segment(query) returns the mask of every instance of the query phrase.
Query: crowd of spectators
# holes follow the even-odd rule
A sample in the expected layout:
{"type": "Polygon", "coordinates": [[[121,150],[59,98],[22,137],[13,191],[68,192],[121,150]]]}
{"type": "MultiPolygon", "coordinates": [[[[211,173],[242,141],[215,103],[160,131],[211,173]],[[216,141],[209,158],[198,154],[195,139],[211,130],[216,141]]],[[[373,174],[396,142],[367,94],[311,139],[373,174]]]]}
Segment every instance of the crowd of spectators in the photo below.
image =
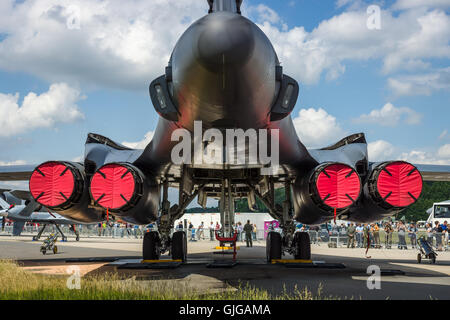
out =
{"type": "MultiPolygon", "coordinates": [[[[402,220],[393,222],[389,221],[367,224],[361,224],[347,223],[336,224],[330,223],[325,225],[325,232],[331,237],[337,235],[346,235],[347,248],[367,248],[368,245],[373,248],[381,248],[392,249],[394,234],[398,250],[404,250],[408,249],[408,245],[413,249],[417,248],[418,229],[415,223],[406,223],[402,220]]],[[[80,233],[87,232],[94,234],[100,237],[126,238],[143,238],[144,233],[154,228],[153,224],[145,226],[132,225],[127,223],[121,223],[113,221],[108,222],[104,221],[95,225],[77,225],[77,228],[80,233]]],[[[420,231],[426,238],[429,243],[439,251],[448,250],[449,238],[449,230],[447,220],[441,224],[437,221],[433,224],[427,223],[424,231],[420,231]]],[[[190,241],[206,240],[215,241],[216,239],[215,235],[222,227],[218,221],[212,222],[207,227],[203,221],[196,227],[189,221],[186,230],[181,222],[176,226],[176,230],[182,230],[187,231],[190,241]]],[[[249,226],[245,226],[240,222],[236,223],[233,228],[237,234],[237,241],[244,242],[247,238],[246,234],[251,235],[252,240],[257,240],[257,228],[256,224],[252,224],[248,221],[249,226]]],[[[296,230],[303,231],[310,231],[323,232],[319,226],[311,227],[299,223],[296,230]]],[[[35,223],[26,223],[25,228],[31,229],[30,231],[37,232],[40,226],[35,223]]],[[[311,237],[312,242],[316,242],[317,234],[313,234],[311,237]]],[[[10,223],[6,223],[7,228],[10,223]]]]}
{"type": "MultiPolygon", "coordinates": [[[[415,223],[408,223],[401,221],[390,222],[390,221],[367,224],[355,224],[351,223],[345,224],[327,224],[327,231],[330,236],[335,235],[344,234],[347,238],[347,247],[356,248],[366,248],[369,246],[373,248],[382,248],[391,249],[393,245],[393,236],[395,232],[397,236],[397,248],[401,250],[408,250],[408,242],[412,249],[417,249],[418,228],[415,223]],[[383,238],[379,235],[383,234],[383,238]]],[[[427,241],[439,251],[448,250],[449,236],[449,231],[447,221],[440,225],[437,220],[433,226],[428,222],[426,226],[426,235],[427,241]]],[[[309,228],[303,224],[300,228],[302,231],[311,230],[319,231],[320,227],[309,228]]]]}

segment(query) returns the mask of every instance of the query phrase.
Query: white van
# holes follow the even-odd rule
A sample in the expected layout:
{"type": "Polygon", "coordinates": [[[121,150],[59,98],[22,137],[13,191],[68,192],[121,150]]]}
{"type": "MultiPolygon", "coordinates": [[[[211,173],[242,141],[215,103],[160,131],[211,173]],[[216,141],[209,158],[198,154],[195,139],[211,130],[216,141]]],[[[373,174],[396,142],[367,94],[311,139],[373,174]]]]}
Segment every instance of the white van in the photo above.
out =
{"type": "Polygon", "coordinates": [[[428,209],[427,212],[429,215],[427,222],[427,223],[431,223],[434,228],[434,225],[435,221],[439,221],[439,224],[443,224],[446,220],[449,224],[450,222],[450,200],[446,200],[448,201],[438,202],[440,203],[434,203],[432,208],[428,209]]]}

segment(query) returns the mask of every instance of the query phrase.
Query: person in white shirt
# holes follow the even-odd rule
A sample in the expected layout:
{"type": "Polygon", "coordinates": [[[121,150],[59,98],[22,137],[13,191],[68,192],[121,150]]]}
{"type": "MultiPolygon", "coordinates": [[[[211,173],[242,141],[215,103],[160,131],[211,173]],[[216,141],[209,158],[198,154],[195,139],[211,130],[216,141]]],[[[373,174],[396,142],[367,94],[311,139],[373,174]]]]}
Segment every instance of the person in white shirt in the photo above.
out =
{"type": "Polygon", "coordinates": [[[202,240],[206,239],[204,237],[204,222],[201,222],[201,223],[198,228],[198,240],[202,239],[202,240]]]}
{"type": "Polygon", "coordinates": [[[364,247],[363,246],[363,229],[364,229],[362,225],[358,224],[356,228],[356,238],[357,246],[360,248],[364,247]]]}

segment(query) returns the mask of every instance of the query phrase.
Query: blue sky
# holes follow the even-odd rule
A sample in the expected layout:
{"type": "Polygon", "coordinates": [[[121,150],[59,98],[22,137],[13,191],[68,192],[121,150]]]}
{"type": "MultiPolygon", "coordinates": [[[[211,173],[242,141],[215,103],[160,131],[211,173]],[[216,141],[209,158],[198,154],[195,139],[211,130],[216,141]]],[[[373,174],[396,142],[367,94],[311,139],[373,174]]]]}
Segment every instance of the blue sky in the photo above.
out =
{"type": "MultiPolygon", "coordinates": [[[[299,99],[292,115],[300,137],[308,146],[317,147],[328,145],[351,133],[365,132],[370,143],[369,151],[375,160],[400,158],[414,162],[450,164],[450,18],[448,1],[434,0],[389,1],[321,0],[265,1],[247,0],[243,11],[263,29],[274,44],[286,73],[297,79],[301,87],[299,99]],[[381,30],[364,30],[368,5],[378,4],[381,11],[381,30]],[[317,132],[308,132],[301,124],[317,122],[317,132]]],[[[185,28],[205,13],[207,1],[169,0],[166,8],[149,0],[124,2],[122,7],[111,2],[105,9],[98,0],[61,1],[43,0],[13,2],[8,0],[0,5],[0,52],[0,107],[3,132],[0,136],[0,164],[26,163],[35,164],[52,159],[74,159],[82,154],[87,132],[97,132],[119,142],[139,142],[156,127],[157,115],[151,104],[147,89],[150,82],[163,72],[172,48],[185,28]],[[65,20],[74,14],[80,18],[80,28],[69,29],[65,20]],[[46,115],[40,120],[30,116],[23,117],[21,107],[32,115],[34,109],[46,115]],[[24,98],[33,93],[38,96],[48,94],[44,99],[24,103],[24,98]],[[54,109],[46,111],[48,99],[52,99],[54,109]],[[70,102],[61,97],[61,92],[72,95],[70,102]],[[16,93],[20,96],[15,104],[10,102],[16,93]],[[166,21],[169,28],[160,23],[159,19],[166,21]],[[49,87],[57,84],[52,92],[49,87]],[[99,12],[103,19],[96,18],[99,12]]]]}

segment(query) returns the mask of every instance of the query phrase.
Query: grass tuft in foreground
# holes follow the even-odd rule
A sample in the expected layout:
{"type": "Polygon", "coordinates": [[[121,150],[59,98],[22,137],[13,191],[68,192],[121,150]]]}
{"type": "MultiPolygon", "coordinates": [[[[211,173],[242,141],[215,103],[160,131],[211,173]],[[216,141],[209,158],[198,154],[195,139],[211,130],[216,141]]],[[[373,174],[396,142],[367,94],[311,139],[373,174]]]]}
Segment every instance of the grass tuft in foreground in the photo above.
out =
{"type": "Polygon", "coordinates": [[[321,287],[316,295],[307,289],[300,289],[296,287],[289,294],[285,287],[281,295],[271,295],[268,291],[252,287],[247,284],[241,285],[236,289],[231,286],[227,286],[221,292],[207,292],[193,289],[187,282],[167,281],[140,281],[133,278],[124,280],[120,279],[117,274],[104,274],[97,276],[81,277],[81,289],[67,289],[68,276],[53,276],[31,273],[21,268],[16,262],[8,260],[0,260],[0,299],[7,300],[127,300],[257,300],[307,300],[334,299],[322,296],[321,287]]]}

